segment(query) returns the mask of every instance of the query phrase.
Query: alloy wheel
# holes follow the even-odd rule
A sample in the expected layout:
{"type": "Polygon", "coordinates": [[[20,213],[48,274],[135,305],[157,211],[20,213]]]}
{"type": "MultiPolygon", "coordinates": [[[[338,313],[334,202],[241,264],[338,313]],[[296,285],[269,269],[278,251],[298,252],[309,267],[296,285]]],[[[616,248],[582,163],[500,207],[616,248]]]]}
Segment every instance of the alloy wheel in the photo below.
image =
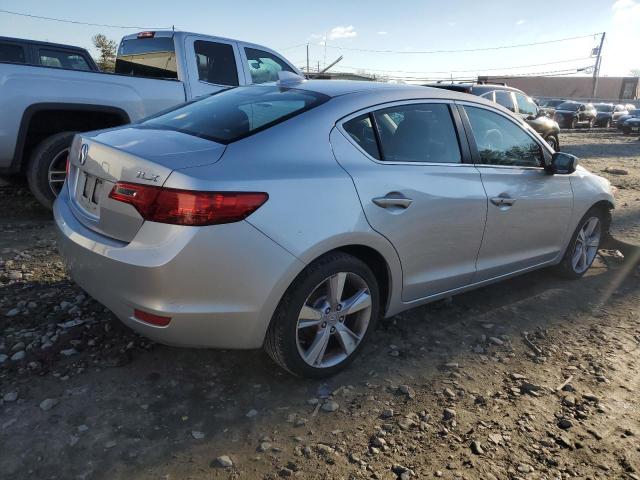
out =
{"type": "Polygon", "coordinates": [[[307,298],[298,316],[296,327],[298,352],[305,363],[316,368],[326,368],[334,366],[344,361],[357,349],[364,337],[371,319],[372,305],[370,290],[363,278],[353,272],[339,272],[327,278],[318,284],[307,298]]]}
{"type": "Polygon", "coordinates": [[[59,194],[66,178],[66,164],[69,151],[68,147],[55,155],[50,164],[48,170],[48,183],[51,190],[56,198],[59,194]]]}
{"type": "Polygon", "coordinates": [[[572,267],[576,273],[581,274],[585,272],[591,265],[597,254],[600,241],[601,231],[601,225],[598,217],[590,217],[583,225],[579,232],[575,242],[574,250],[571,261],[572,267]]]}

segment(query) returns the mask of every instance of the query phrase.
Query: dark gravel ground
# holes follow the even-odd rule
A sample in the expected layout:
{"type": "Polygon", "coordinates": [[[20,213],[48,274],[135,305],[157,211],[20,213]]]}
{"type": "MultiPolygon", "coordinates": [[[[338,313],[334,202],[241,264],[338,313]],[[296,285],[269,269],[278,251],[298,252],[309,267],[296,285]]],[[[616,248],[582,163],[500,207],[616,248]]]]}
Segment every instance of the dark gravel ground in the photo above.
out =
{"type": "MultiPolygon", "coordinates": [[[[57,255],[52,221],[18,181],[0,188],[0,478],[279,478],[399,478],[566,479],[640,478],[640,417],[638,395],[640,387],[640,274],[635,263],[613,251],[603,252],[588,275],[578,282],[560,280],[547,271],[540,271],[404,313],[380,324],[370,344],[350,369],[325,382],[295,379],[277,369],[263,353],[180,349],[156,345],[131,332],[69,280],[57,255]]],[[[608,177],[619,189],[613,229],[619,239],[640,245],[640,141],[610,131],[575,131],[561,135],[563,149],[583,157],[583,165],[608,177]],[[628,171],[626,175],[603,172],[608,166],[628,171]]]]}

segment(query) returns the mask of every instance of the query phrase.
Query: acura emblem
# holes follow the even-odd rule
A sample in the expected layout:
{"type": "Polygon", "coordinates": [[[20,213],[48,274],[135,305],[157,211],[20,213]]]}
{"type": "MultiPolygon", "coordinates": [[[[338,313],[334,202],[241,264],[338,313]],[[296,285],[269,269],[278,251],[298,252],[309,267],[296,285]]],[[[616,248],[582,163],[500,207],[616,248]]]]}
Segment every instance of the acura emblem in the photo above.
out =
{"type": "Polygon", "coordinates": [[[88,151],[88,145],[86,144],[82,144],[79,153],[78,158],[80,165],[84,165],[86,163],[88,151]]]}

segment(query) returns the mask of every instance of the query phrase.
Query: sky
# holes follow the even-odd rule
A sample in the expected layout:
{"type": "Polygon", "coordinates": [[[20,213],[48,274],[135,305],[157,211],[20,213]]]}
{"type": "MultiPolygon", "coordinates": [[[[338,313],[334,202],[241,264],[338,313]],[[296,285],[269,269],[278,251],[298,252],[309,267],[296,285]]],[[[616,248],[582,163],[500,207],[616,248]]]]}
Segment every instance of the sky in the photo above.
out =
{"type": "Polygon", "coordinates": [[[22,17],[0,12],[0,35],[72,44],[84,47],[95,53],[91,43],[92,34],[102,33],[117,41],[124,35],[149,28],[173,27],[180,30],[239,39],[265,45],[278,51],[300,68],[306,65],[306,43],[309,47],[311,68],[327,65],[341,55],[345,57],[332,70],[357,72],[362,71],[404,79],[471,78],[479,74],[497,75],[539,73],[561,75],[595,64],[590,51],[599,44],[600,32],[607,32],[600,74],[610,76],[628,75],[632,69],[640,69],[640,0],[539,0],[535,2],[516,0],[475,1],[467,0],[432,1],[428,0],[329,0],[310,2],[283,0],[272,2],[248,0],[237,2],[207,0],[155,1],[143,0],[111,0],[107,2],[88,0],[0,0],[1,10],[93,23],[136,27],[130,28],[90,26],[22,17]],[[470,52],[422,53],[437,50],[463,50],[542,42],[570,37],[584,38],[533,46],[470,52]]]}

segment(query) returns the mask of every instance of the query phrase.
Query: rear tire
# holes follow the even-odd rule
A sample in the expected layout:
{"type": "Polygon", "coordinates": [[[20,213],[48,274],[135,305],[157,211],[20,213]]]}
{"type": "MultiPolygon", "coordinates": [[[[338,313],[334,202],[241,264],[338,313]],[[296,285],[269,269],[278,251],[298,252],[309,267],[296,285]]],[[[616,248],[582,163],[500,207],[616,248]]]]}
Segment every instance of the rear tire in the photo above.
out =
{"type": "Polygon", "coordinates": [[[61,132],[45,139],[36,147],[31,156],[26,172],[28,184],[31,191],[37,200],[46,208],[51,209],[54,201],[63,185],[66,174],[66,156],[76,132],[61,132]]]}
{"type": "Polygon", "coordinates": [[[592,207],[581,219],[572,236],[561,262],[555,267],[555,271],[558,275],[568,279],[578,279],[582,277],[591,266],[597,255],[598,249],[608,230],[608,226],[606,223],[606,216],[601,208],[597,207],[592,207]],[[591,226],[595,226],[592,232],[588,231],[591,226]]]}
{"type": "Polygon", "coordinates": [[[271,358],[284,369],[297,376],[319,378],[332,375],[345,368],[357,356],[369,337],[380,311],[380,297],[378,283],[371,269],[363,262],[357,258],[342,252],[328,253],[307,266],[291,285],[283,296],[274,314],[265,339],[264,348],[271,358]],[[341,278],[345,273],[343,298],[334,309],[330,299],[331,279],[341,278]],[[317,356],[313,355],[314,344],[319,343],[326,338],[324,350],[317,356]],[[358,298],[357,307],[355,301],[349,301],[358,298]],[[358,333],[353,338],[350,333],[358,333]],[[365,298],[367,291],[370,298],[365,298]],[[347,335],[345,327],[350,331],[347,335]]]}

